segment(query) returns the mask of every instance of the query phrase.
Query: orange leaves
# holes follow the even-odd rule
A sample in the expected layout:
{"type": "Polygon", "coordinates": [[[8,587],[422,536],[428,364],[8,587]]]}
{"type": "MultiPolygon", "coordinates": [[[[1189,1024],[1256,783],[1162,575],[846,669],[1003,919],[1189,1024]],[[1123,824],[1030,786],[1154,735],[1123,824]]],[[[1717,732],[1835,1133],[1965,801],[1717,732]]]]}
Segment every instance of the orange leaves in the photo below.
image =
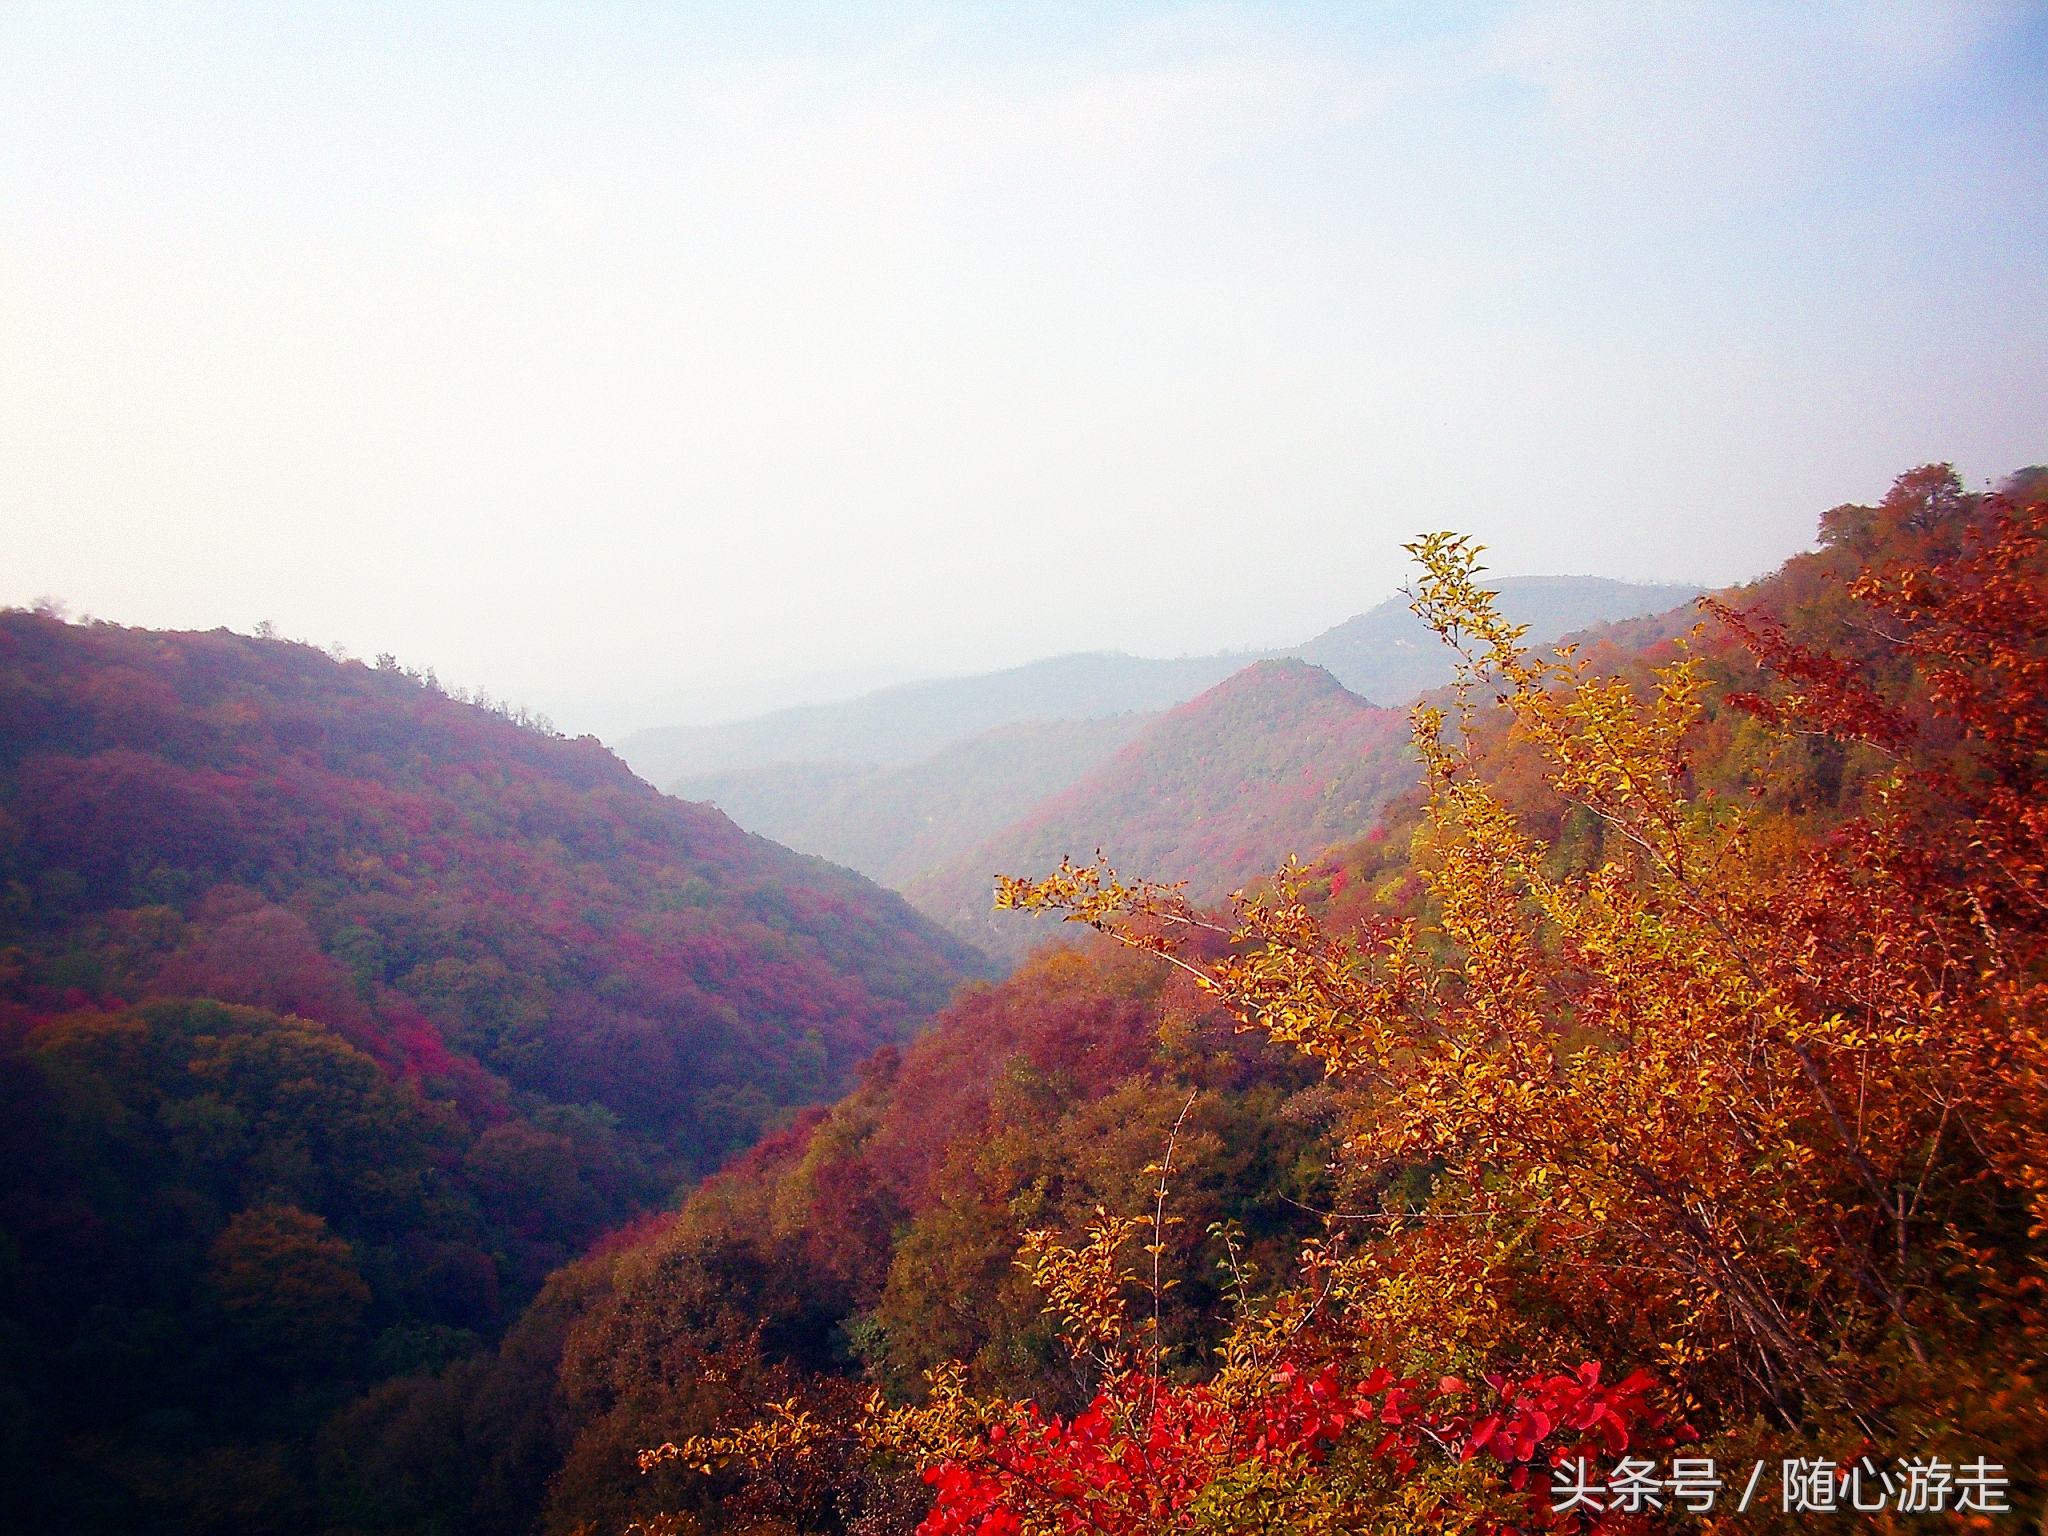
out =
{"type": "Polygon", "coordinates": [[[731,1434],[692,1437],[679,1446],[665,1441],[660,1447],[641,1451],[636,1459],[643,1474],[669,1461],[679,1461],[705,1475],[733,1462],[758,1463],[785,1456],[806,1457],[820,1436],[821,1425],[810,1412],[799,1407],[797,1397],[770,1404],[767,1418],[731,1434]]]}
{"type": "Polygon", "coordinates": [[[1129,1369],[1130,1363],[1122,1347],[1125,1312],[1124,1286],[1135,1282],[1135,1273],[1118,1268],[1118,1252],[1145,1223],[1137,1218],[1112,1217],[1098,1207],[1086,1246],[1077,1251],[1058,1243],[1056,1234],[1042,1229],[1026,1233],[1023,1252],[1030,1264],[1035,1282],[1047,1297],[1046,1310],[1066,1320],[1063,1338],[1077,1357],[1088,1356],[1111,1375],[1129,1369]]]}

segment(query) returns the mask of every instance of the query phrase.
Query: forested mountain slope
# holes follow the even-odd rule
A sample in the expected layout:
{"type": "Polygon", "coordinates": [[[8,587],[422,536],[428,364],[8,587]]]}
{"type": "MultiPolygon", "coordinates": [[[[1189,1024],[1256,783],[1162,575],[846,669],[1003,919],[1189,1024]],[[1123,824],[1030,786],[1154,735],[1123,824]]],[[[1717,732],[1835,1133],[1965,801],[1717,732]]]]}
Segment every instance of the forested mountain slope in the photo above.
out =
{"type": "MultiPolygon", "coordinates": [[[[1167,1261],[1187,1276],[1166,1316],[1171,1335],[1195,1351],[1210,1337],[1220,1277],[1203,1261],[1209,1221],[1235,1222],[1248,1260],[1277,1270],[1318,1224],[1305,1208],[1326,1203],[1334,1107],[1306,1058],[1236,1034],[1229,1019],[1160,967],[1099,950],[1031,961],[999,986],[964,993],[916,1043],[878,1054],[849,1098],[763,1145],[696,1192],[682,1216],[629,1249],[605,1251],[562,1272],[497,1354],[384,1385],[330,1431],[325,1496],[364,1532],[459,1529],[487,1536],[625,1531],[630,1518],[687,1511],[715,1530],[742,1525],[751,1511],[721,1509],[735,1482],[672,1466],[644,1478],[631,1470],[636,1451],[669,1438],[749,1421],[763,1406],[822,1379],[865,1371],[895,1392],[916,1392],[921,1371],[950,1357],[973,1359],[977,1371],[1071,1412],[1078,1387],[1015,1251],[1030,1226],[1078,1227],[1099,1203],[1121,1210],[1144,1197],[1145,1173],[1182,1106],[1199,1094],[1181,1139],[1188,1171],[1167,1261]]],[[[915,1479],[820,1466],[802,1480],[824,1498],[803,1528],[907,1536],[929,1498],[915,1479]]]]}
{"type": "Polygon", "coordinates": [[[168,635],[12,613],[0,618],[0,784],[11,939],[24,947],[20,1018],[60,1003],[170,993],[288,1008],[331,1025],[377,1056],[432,1074],[437,1033],[456,1057],[561,1103],[599,1102],[677,1158],[703,1161],[748,1138],[766,1106],[829,1095],[855,1061],[928,1015],[976,963],[972,954],[864,879],[740,831],[721,813],[658,796],[593,740],[559,741],[433,691],[399,672],[334,661],[312,648],[220,634],[168,635]]]}
{"type": "Polygon", "coordinates": [[[1155,716],[1135,712],[1090,719],[1029,722],[993,727],[913,764],[880,769],[791,764],[680,780],[669,791],[680,798],[710,802],[750,830],[847,866],[892,887],[957,857],[1079,779],[1139,733],[1155,716]]]}
{"type": "Polygon", "coordinates": [[[744,833],[716,811],[660,797],[593,740],[560,741],[396,671],[338,662],[311,647],[226,634],[169,634],[0,612],[0,1137],[11,1173],[0,1195],[0,1415],[6,1506],[70,1530],[304,1529],[314,1434],[322,1417],[368,1381],[461,1355],[497,1333],[546,1275],[602,1231],[661,1201],[799,1105],[835,1096],[874,1048],[907,1038],[983,961],[890,894],[850,873],[744,833]]]}
{"type": "Polygon", "coordinates": [[[1187,704],[1156,719],[1133,741],[1079,782],[1035,808],[1025,819],[942,868],[907,882],[905,891],[920,908],[993,953],[1018,957],[1043,935],[1026,918],[989,911],[994,875],[1049,870],[1067,856],[1086,862],[1099,850],[1120,868],[1153,870],[1163,880],[1188,880],[1196,897],[1208,900],[1264,873],[1291,852],[1306,857],[1366,829],[1382,804],[1415,782],[1404,712],[1379,709],[1349,693],[1323,670],[1293,659],[1256,662],[1187,704]]]}
{"type": "Polygon", "coordinates": [[[1235,936],[1160,892],[1040,887],[1042,905],[1091,915],[1128,941],[1038,956],[997,987],[967,992],[916,1045],[876,1056],[856,1092],[706,1183],[676,1220],[566,1269],[497,1353],[391,1382],[331,1429],[324,1495],[355,1530],[598,1531],[656,1530],[953,1531],[988,1516],[1131,1536],[1200,1520],[1258,1531],[1549,1529],[1553,1464],[1604,1487],[1620,1455],[1764,1466],[1773,1509],[1787,1462],[1845,1465],[1850,1452],[1995,1466],[2019,1520],[2041,1509],[2044,1184],[2039,1139],[2048,1073],[2038,1015],[2048,960],[2048,848],[2040,818],[2048,724],[2048,506],[2001,508],[1936,467],[1904,477],[1884,505],[1828,512],[1819,551],[1738,592],[1681,657],[1665,625],[1596,639],[1583,678],[1538,671],[1499,685],[1518,713],[1482,702],[1469,741],[1449,729],[1439,796],[1399,795],[1366,836],[1329,852],[1235,936]],[[689,1449],[644,1475],[635,1454],[670,1439],[689,1449]]]}
{"type": "MultiPolygon", "coordinates": [[[[803,1115],[695,1190],[679,1216],[650,1218],[557,1271],[496,1346],[465,1322],[511,1244],[541,1242],[632,1166],[607,1118],[500,1089],[396,1026],[409,993],[369,983],[361,1053],[323,1024],[183,999],[132,1005],[113,987],[162,915],[107,921],[104,941],[50,943],[18,890],[6,980],[28,1047],[0,1060],[0,1154],[42,1175],[0,1207],[0,1514],[19,1529],[630,1535],[774,1530],[890,1536],[964,1529],[990,1510],[1131,1536],[1207,1512],[1278,1532],[1546,1522],[1550,1458],[1618,1477],[1614,1450],[1767,1467],[1850,1452],[1996,1462],[2029,1519],[2046,1495],[2041,1296],[2048,857],[2040,816],[2048,737],[2048,507],[2004,507],[1934,466],[1904,477],[1883,505],[1827,512],[1819,551],[1726,598],[1678,675],[1671,623],[1621,622],[1593,637],[1584,678],[1548,673],[1483,691],[1469,742],[1451,728],[1438,798],[1401,793],[1236,938],[1158,892],[1040,891],[1051,916],[1080,906],[1140,948],[1052,952],[958,995],[929,1032],[871,1056],[844,1101],[803,1115]],[[1062,1345],[1034,1270],[1075,1309],[1108,1298],[1123,1319],[1087,1338],[1121,1373],[1062,1345]],[[693,1448],[643,1474],[638,1451],[763,1424],[773,1432],[693,1448]]],[[[1384,716],[1301,666],[1276,667],[1246,685],[1317,719],[1384,716]]],[[[82,907],[46,931],[82,935],[82,907]]]]}

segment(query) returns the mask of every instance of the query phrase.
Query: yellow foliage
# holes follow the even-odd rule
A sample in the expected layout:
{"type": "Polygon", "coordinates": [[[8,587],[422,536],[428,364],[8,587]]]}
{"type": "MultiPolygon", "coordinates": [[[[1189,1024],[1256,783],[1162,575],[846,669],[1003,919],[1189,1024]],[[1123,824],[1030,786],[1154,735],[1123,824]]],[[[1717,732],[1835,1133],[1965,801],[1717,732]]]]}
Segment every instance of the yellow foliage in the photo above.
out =
{"type": "Polygon", "coordinates": [[[1120,881],[1109,868],[1065,866],[1047,880],[1002,879],[997,905],[1059,913],[1182,966],[1251,1027],[1313,1054],[1357,1096],[1347,1147],[1354,1188],[1399,1168],[1427,1169],[1434,1184],[1424,1210],[1379,1212],[1378,1235],[1338,1264],[1334,1289],[1355,1338],[1414,1359],[1541,1358],[1583,1351],[1655,1364],[1693,1409],[1736,1422],[1758,1412],[1789,1425],[1810,1405],[1838,1410],[1877,1434],[1888,1421],[1890,1386],[1873,1365],[1891,1339],[1922,1360],[1948,1309],[1946,1272],[1960,1255],[1956,1220],[1982,1217],[1959,1146],[1972,1136],[1992,1145],[2011,1111],[1990,1060],[2039,1060],[2038,1039],[2009,1012],[1972,1006],[1905,870],[1911,855],[1886,808],[1905,792],[1902,772],[1883,784],[1851,855],[1754,856],[1754,816],[1693,786],[1687,744],[1701,719],[1705,681],[1693,658],[1659,669],[1647,700],[1575,657],[1526,654],[1476,581],[1476,547],[1440,534],[1410,546],[1425,570],[1416,607],[1466,658],[1455,706],[1414,711],[1430,802],[1417,862],[1433,901],[1433,929],[1409,921],[1355,934],[1324,932],[1290,867],[1267,893],[1240,896],[1230,924],[1195,910],[1177,888],[1120,881]],[[1584,874],[1553,879],[1545,854],[1475,768],[1471,725],[1488,687],[1558,794],[1599,817],[1609,858],[1584,874]],[[1192,960],[1184,940],[1203,929],[1230,940],[1224,959],[1192,960]],[[1840,903],[1855,931],[1831,927],[1828,903],[1840,903]]]}

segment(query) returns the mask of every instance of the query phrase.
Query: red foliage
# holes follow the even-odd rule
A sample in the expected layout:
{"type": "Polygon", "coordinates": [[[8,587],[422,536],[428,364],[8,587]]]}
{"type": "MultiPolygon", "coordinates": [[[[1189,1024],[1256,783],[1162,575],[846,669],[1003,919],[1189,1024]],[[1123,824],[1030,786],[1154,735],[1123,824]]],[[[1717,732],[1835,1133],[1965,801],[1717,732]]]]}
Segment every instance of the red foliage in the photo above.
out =
{"type": "Polygon", "coordinates": [[[298,1013],[328,1024],[388,1065],[482,1105],[487,1071],[560,1102],[605,1104],[652,1144],[706,1166],[753,1138],[777,1106],[829,1097],[858,1061],[939,1006],[974,958],[886,891],[748,836],[715,811],[657,795],[593,740],[562,741],[398,672],[339,662],[308,646],[225,634],[166,634],[0,613],[0,944],[22,944],[26,960],[8,999],[32,1018],[52,1012],[67,986],[112,1004],[152,995],[209,995],[298,1013]],[[172,915],[147,945],[121,936],[129,915],[145,909],[172,915]]]}
{"type": "Polygon", "coordinates": [[[1532,1471],[1570,1467],[1592,1481],[1630,1451],[1661,1450],[1696,1437],[1684,1426],[1672,1427],[1651,1401],[1655,1380],[1640,1370],[1616,1385],[1604,1384],[1597,1361],[1572,1370],[1524,1377],[1488,1376],[1489,1398],[1475,1405],[1466,1382],[1445,1376],[1432,1387],[1382,1368],[1347,1386],[1334,1364],[1308,1370],[1285,1364],[1271,1374],[1271,1390],[1247,1404],[1230,1404],[1211,1386],[1144,1382],[1106,1391],[1070,1421],[1041,1417],[1033,1405],[990,1431],[980,1456],[942,1462],[924,1474],[938,1496],[919,1536],[1006,1536],[1023,1528],[1026,1512],[1053,1516],[1067,1532],[1139,1533],[1178,1528],[1197,1497],[1223,1472],[1250,1462],[1282,1467],[1319,1464],[1349,1432],[1374,1437],[1370,1452],[1399,1477],[1412,1473],[1422,1456],[1499,1462],[1522,1509],[1493,1529],[1508,1532],[1617,1533],[1645,1526],[1642,1517],[1614,1508],[1556,1510],[1548,1486],[1529,1489],[1532,1471]]]}
{"type": "Polygon", "coordinates": [[[1884,700],[1855,663],[1793,641],[1779,620],[1760,610],[1742,612],[1709,597],[1701,605],[1727,626],[1759,663],[1780,679],[1809,685],[1803,690],[1770,697],[1752,690],[1725,694],[1724,703],[1785,730],[1816,732],[1847,740],[1861,740],[1897,753],[1915,735],[1915,727],[1903,710],[1884,700]]]}

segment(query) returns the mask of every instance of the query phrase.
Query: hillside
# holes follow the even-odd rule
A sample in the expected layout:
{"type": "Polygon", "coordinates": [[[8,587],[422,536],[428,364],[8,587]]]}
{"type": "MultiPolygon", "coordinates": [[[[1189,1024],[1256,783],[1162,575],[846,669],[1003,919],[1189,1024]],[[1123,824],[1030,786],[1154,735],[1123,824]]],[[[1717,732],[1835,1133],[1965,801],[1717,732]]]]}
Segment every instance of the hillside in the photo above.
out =
{"type": "Polygon", "coordinates": [[[1290,852],[1305,858],[1366,828],[1380,807],[1415,781],[1404,712],[1376,708],[1343,689],[1327,672],[1297,660],[1257,662],[1150,724],[1137,738],[1079,782],[1043,803],[1013,827],[903,887],[914,905],[991,953],[1016,957],[1050,934],[1047,924],[988,910],[994,874],[1044,873],[1068,855],[1085,862],[1099,849],[1116,867],[1164,880],[1189,880],[1196,898],[1214,897],[1266,873],[1290,852]]]}
{"type": "Polygon", "coordinates": [[[0,1147],[18,1176],[0,1188],[0,1524],[79,1530],[304,1528],[317,1424],[366,1383],[458,1359],[496,1335],[556,1266],[796,1111],[842,1092],[857,1061],[912,1034],[983,961],[887,892],[848,872],[742,832],[716,811],[660,797],[594,741],[557,739],[394,669],[339,662],[307,646],[227,634],[169,634],[0,612],[0,1147]],[[94,1450],[102,1436],[141,1447],[110,1469],[94,1450]]]}
{"type": "MultiPolygon", "coordinates": [[[[1037,802],[1061,793],[1131,737],[1145,713],[1181,702],[1243,667],[1242,655],[1155,663],[1129,657],[1074,656],[988,676],[909,685],[846,704],[788,711],[731,726],[640,733],[623,750],[641,773],[684,799],[710,801],[750,830],[857,870],[960,918],[957,863],[980,843],[1031,814],[1037,802]],[[679,761],[727,766],[663,777],[679,761]],[[959,740],[947,737],[977,721],[999,722],[959,740]]],[[[1451,656],[1398,596],[1287,653],[1325,668],[1352,692],[1369,701],[1401,705],[1452,677],[1451,656]]],[[[1692,623],[1691,588],[1633,585],[1594,577],[1499,579],[1504,609],[1539,644],[1613,620],[1642,626],[1644,614],[1677,614],[1680,625],[1692,623]]],[[[986,940],[1005,919],[975,919],[959,930],[986,940]]],[[[1093,836],[1114,842],[1105,807],[1089,823],[1093,836]]]]}
{"type": "Polygon", "coordinates": [[[994,673],[898,685],[846,703],[794,708],[727,725],[638,731],[621,742],[618,752],[645,780],[660,785],[734,770],[790,763],[900,765],[927,758],[946,746],[996,726],[1032,721],[1085,719],[1164,709],[1193,696],[1253,660],[1250,652],[1168,660],[1090,652],[1052,658],[994,673]]]}
{"type": "Polygon", "coordinates": [[[556,740],[406,677],[283,642],[76,625],[18,612],[0,615],[0,812],[6,816],[7,935],[26,955],[17,1022],[62,1005],[172,993],[287,1008],[329,1024],[381,1059],[431,1074],[442,1050],[509,1085],[567,1103],[601,1103],[670,1156],[703,1165],[750,1136],[768,1108],[828,1095],[875,1044],[902,1037],[976,967],[976,958],[868,881],[741,831],[715,811],[658,796],[592,739],[556,740]]]}
{"type": "MultiPolygon", "coordinates": [[[[1821,550],[1728,597],[1764,643],[1715,623],[1692,645],[1700,685],[1677,773],[1655,733],[1654,670],[1675,660],[1667,625],[1595,636],[1596,687],[1561,680],[1480,712],[1455,803],[1411,793],[1305,873],[1304,900],[1239,937],[1166,934],[1182,969],[1149,954],[1157,919],[1027,962],[999,986],[967,992],[910,1048],[877,1054],[855,1091],[700,1186],[679,1216],[564,1270],[499,1351],[393,1382],[330,1428],[323,1469],[353,1531],[576,1531],[908,1530],[1025,1513],[1051,1529],[1160,1530],[1159,1512],[1252,1510],[1256,1530],[1551,1528],[1544,1458],[1691,1455],[1766,1469],[1868,1440],[1873,1417],[1902,1443],[1997,1464],[2026,1519],[2041,1503],[2042,1047],[2035,1007],[2048,967],[2041,773],[2048,730],[2048,505],[2008,518],[1932,470],[1905,477],[1884,506],[1828,513],[1821,550]],[[1270,1507],[1243,1497],[1300,1387],[1367,1402],[1297,1461],[1270,1507]],[[1095,1274],[1127,1313],[1081,1343],[1129,1343],[1141,1368],[1114,1378],[1069,1355],[1047,1310],[1095,1274]],[[698,1473],[678,1459],[641,1472],[637,1450],[759,1423],[765,1402],[801,1408],[810,1428],[698,1473]],[[870,1393],[944,1407],[917,1384],[951,1358],[964,1369],[971,1429],[897,1414],[908,1456],[871,1456],[870,1393]],[[1741,1276],[1779,1331],[1754,1329],[1698,1254],[1741,1237],[1741,1276]],[[1571,730],[1572,764],[1536,728],[1616,708],[1647,729],[1614,745],[1571,730]],[[1713,855],[1697,884],[1637,856],[1661,825],[1713,855]],[[1540,1397],[1606,1413],[1604,1442],[1531,1407],[1540,1397]],[[1628,776],[1560,782],[1590,752],[1630,752],[1628,776]],[[1772,1018],[1733,956],[1770,971],[1772,1018]],[[1942,1199],[1886,1209],[1894,1190],[1922,1181],[1942,1199]],[[1260,1368],[1210,1377],[1227,1344],[1260,1368]],[[1645,1264],[1643,1232],[1690,1262],[1645,1264]],[[1125,1427],[1167,1422],[1143,1456],[1125,1427]],[[1205,1410],[1207,1444],[1172,1432],[1205,1410]],[[1871,567],[1891,578],[1852,597],[1850,582],[1871,567]],[[1971,1135],[1943,1134],[1964,1099],[1971,1135]],[[1042,1433],[1051,1413],[1088,1433],[1042,1433]],[[1759,1123],[1781,1139],[1761,1165],[1759,1123]]],[[[1315,695],[1312,678],[1246,685],[1315,695]]]]}
{"type": "Polygon", "coordinates": [[[739,824],[776,841],[839,863],[892,887],[959,856],[1077,780],[1134,737],[1155,716],[1136,712],[1091,719],[1027,722],[993,727],[911,765],[873,769],[794,763],[681,780],[670,786],[671,795],[713,804],[739,824]]]}
{"type": "MultiPolygon", "coordinates": [[[[1986,1456],[2010,1472],[2015,1507],[2040,1504],[2041,1047],[2032,1008],[2048,966],[2040,826],[2048,506],[2011,519],[1932,468],[1904,478],[1884,506],[1827,513],[1821,550],[1728,597],[1785,672],[1720,623],[1689,643],[1701,685],[1675,773],[1650,704],[1674,626],[1615,623],[1589,639],[1597,683],[1481,707],[1455,805],[1407,792],[1303,872],[1303,901],[1240,938],[1166,930],[1181,968],[1148,953],[1157,920],[1028,961],[997,986],[965,989],[915,1042],[875,1053],[840,1104],[807,1112],[658,1217],[558,1271],[500,1345],[390,1373],[321,1428],[313,1510],[269,1528],[371,1533],[863,1531],[966,1528],[979,1495],[1063,1529],[1062,1491],[1012,1476],[989,1419],[1092,1492],[1106,1443],[1149,1503],[1113,1505],[1091,1528],[1149,1532],[1197,1492],[1232,1510],[1294,1392],[1424,1384],[1396,1416],[1463,1415],[1422,1435],[1373,1410],[1327,1429],[1325,1453],[1290,1465],[1289,1504],[1257,1529],[1421,1528],[1546,1508],[1515,1490],[1534,1455],[1614,1456],[1523,1413],[1526,1445],[1462,1456],[1477,1423],[1520,1413],[1503,1381],[1603,1407],[1647,1457],[1677,1450],[1746,1468],[1860,1443],[1867,1411],[1928,1454],[1986,1456]],[[1165,1451],[1147,1462],[1120,1428],[1145,1412],[1119,1385],[1062,1346],[1043,1285],[1100,1272],[1128,1309],[1123,1338],[1164,1345],[1165,1451]],[[922,1373],[962,1362],[973,1438],[898,1415],[908,1454],[876,1458],[858,1423],[874,1397],[944,1408],[922,1373]],[[1716,1273],[1643,1261],[1639,1233],[1694,1256],[1727,1231],[1744,1242],[1743,1276],[1787,1330],[1777,1338],[1728,1313],[1716,1273]],[[756,1424],[778,1402],[803,1410],[807,1438],[642,1472],[637,1451],[756,1424]],[[1536,728],[1565,720],[1574,752],[1630,752],[1628,776],[1565,785],[1536,728]],[[1662,873],[1611,827],[1696,840],[1708,883],[1662,873]],[[1568,725],[1612,709],[1649,729],[1614,746],[1568,725]],[[1285,1350],[1228,1382],[1210,1374],[1222,1346],[1285,1350]],[[1796,1370],[1802,1384],[1848,1382],[1850,1407],[1813,1385],[1760,1414],[1759,1395],[1796,1370]],[[1201,1411],[1226,1419],[1220,1455],[1171,1435],[1201,1411]],[[1779,1018],[1762,1014],[1734,952],[1768,972],[1779,1018]],[[1888,1192],[1923,1180],[1939,1202],[1892,1211],[1888,1192]],[[1759,1167],[1760,1122],[1789,1153],[1759,1167]],[[1854,597],[1849,582],[1872,566],[1893,579],[1854,597]],[[1037,1409],[1091,1433],[1047,1436],[1037,1409]],[[1317,1319],[1275,1345],[1272,1321],[1317,1319]],[[1964,1098],[1971,1135],[1942,1130],[1964,1098]],[[1684,1416],[1666,1445],[1654,1413],[1684,1416]]],[[[1246,722],[1386,718],[1303,665],[1254,667],[1134,740],[1235,708],[1246,722]]],[[[103,1328],[77,1362],[118,1360],[130,1337],[103,1328]]]]}
{"type": "Polygon", "coordinates": [[[1038,959],[996,987],[964,993],[913,1045],[880,1054],[847,1100],[767,1143],[701,1188],[680,1216],[628,1249],[603,1251],[563,1272],[498,1353],[390,1385],[330,1429],[324,1470],[331,1494],[364,1533],[459,1529],[483,1536],[624,1532],[657,1513],[684,1514],[682,1529],[852,1531],[908,1536],[929,1499],[912,1472],[818,1469],[834,1502],[828,1520],[753,1523],[720,1505],[734,1484],[670,1466],[643,1477],[632,1469],[639,1448],[754,1417],[762,1404],[815,1381],[869,1373],[899,1391],[949,1355],[974,1360],[979,1380],[1041,1390],[1049,1404],[1071,1411],[1075,1377],[1058,1366],[1052,1323],[1014,1256],[1029,1225],[1078,1226],[1099,1203],[1121,1210],[1143,1196],[1145,1167],[1194,1087],[1203,1091],[1183,1140],[1184,1181],[1169,1261],[1189,1278],[1174,1290],[1166,1324],[1175,1338],[1204,1342],[1220,1286],[1205,1249],[1208,1222],[1230,1220],[1247,1234],[1246,1257],[1277,1270],[1319,1225],[1301,1205],[1327,1202],[1333,1110],[1307,1058],[1234,1032],[1232,1021],[1159,966],[1099,952],[1038,959]],[[1182,1021],[1170,1042],[1158,1030],[1167,1015],[1182,1021]]]}

